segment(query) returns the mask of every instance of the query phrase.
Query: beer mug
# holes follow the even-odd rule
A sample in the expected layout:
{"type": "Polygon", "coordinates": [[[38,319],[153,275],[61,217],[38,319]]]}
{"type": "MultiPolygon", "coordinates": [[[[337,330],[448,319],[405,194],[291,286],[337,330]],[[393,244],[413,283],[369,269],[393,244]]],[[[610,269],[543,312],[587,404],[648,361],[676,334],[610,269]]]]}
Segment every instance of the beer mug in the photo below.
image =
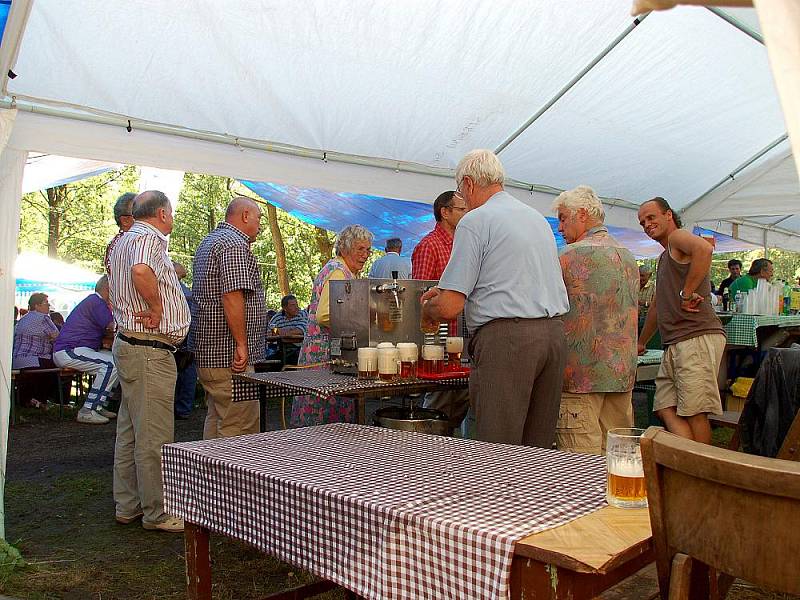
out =
{"type": "Polygon", "coordinates": [[[425,344],[422,349],[422,359],[420,363],[420,372],[429,375],[437,375],[443,373],[444,359],[444,346],[436,344],[425,344]]]}
{"type": "Polygon", "coordinates": [[[378,375],[381,380],[386,381],[393,381],[397,379],[399,375],[399,351],[393,346],[378,348],[378,375]]]}
{"type": "Polygon", "coordinates": [[[412,342],[399,342],[397,345],[400,361],[400,372],[399,374],[401,379],[415,379],[417,376],[418,348],[416,343],[412,342]]]}
{"type": "Polygon", "coordinates": [[[645,433],[645,429],[627,428],[616,428],[608,431],[606,452],[607,466],[607,501],[611,506],[626,508],[639,508],[647,506],[647,500],[643,466],[640,447],[641,436],[645,433]]]}
{"type": "Polygon", "coordinates": [[[461,366],[461,358],[463,350],[463,337],[446,337],[446,350],[448,357],[448,361],[451,367],[458,368],[461,366]]]}
{"type": "Polygon", "coordinates": [[[363,347],[357,349],[358,371],[358,379],[378,379],[378,349],[371,347],[363,347]]]}

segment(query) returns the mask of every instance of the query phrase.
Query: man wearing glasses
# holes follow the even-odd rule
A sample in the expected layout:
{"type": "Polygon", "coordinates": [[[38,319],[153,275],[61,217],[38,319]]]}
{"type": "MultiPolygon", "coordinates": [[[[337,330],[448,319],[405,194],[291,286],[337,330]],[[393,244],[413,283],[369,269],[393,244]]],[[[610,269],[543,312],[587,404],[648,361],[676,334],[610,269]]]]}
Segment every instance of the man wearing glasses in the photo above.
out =
{"type": "MultiPolygon", "coordinates": [[[[433,210],[436,223],[434,229],[421,240],[412,253],[412,279],[439,280],[450,258],[456,226],[468,209],[462,196],[456,191],[446,191],[439,195],[434,202],[433,210]]],[[[467,389],[426,394],[425,407],[442,411],[448,416],[451,429],[455,429],[461,424],[469,409],[469,394],[467,389]]],[[[455,320],[450,327],[455,328],[455,320]]]]}

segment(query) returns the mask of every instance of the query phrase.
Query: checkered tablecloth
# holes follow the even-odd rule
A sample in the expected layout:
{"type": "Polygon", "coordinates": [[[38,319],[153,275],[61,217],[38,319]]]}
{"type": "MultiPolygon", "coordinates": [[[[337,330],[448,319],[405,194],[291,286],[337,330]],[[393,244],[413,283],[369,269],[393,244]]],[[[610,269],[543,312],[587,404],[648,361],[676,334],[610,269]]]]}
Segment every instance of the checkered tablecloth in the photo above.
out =
{"type": "MultiPolygon", "coordinates": [[[[419,379],[388,382],[377,380],[363,380],[351,375],[337,374],[327,370],[308,369],[294,371],[241,374],[233,379],[233,401],[259,400],[259,386],[264,386],[267,398],[280,398],[289,395],[311,394],[324,397],[332,395],[348,396],[359,393],[386,391],[387,395],[400,393],[409,386],[431,384],[430,380],[419,379]]],[[[468,385],[468,379],[463,377],[435,381],[437,385],[462,387],[468,385]]]]}
{"type": "Polygon", "coordinates": [[[605,505],[605,458],[348,424],[332,424],[252,435],[166,445],[162,456],[166,512],[244,542],[370,599],[507,599],[515,540],[565,523],[605,505]]]}
{"type": "Polygon", "coordinates": [[[758,347],[757,330],[760,327],[771,326],[783,327],[800,326],[800,316],[758,315],[743,314],[737,313],[732,315],[731,319],[725,326],[727,337],[727,343],[731,345],[736,345],[758,347]]]}

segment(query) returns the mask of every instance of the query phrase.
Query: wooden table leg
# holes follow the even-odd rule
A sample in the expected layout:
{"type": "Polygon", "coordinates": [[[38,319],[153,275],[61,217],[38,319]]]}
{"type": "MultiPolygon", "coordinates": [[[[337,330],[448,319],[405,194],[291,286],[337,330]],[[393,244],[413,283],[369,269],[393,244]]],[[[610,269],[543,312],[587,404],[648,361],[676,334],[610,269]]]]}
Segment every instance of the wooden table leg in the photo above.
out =
{"type": "Polygon", "coordinates": [[[184,525],[185,547],[185,554],[187,585],[187,593],[189,600],[211,600],[211,574],[209,540],[209,529],[185,521],[184,525]]]}
{"type": "Polygon", "coordinates": [[[263,385],[259,385],[259,408],[260,422],[259,431],[263,433],[267,430],[267,410],[266,387],[263,385]]]}
{"type": "Polygon", "coordinates": [[[364,395],[357,395],[353,398],[356,404],[357,420],[357,424],[363,425],[367,424],[366,421],[366,400],[364,395]]]}

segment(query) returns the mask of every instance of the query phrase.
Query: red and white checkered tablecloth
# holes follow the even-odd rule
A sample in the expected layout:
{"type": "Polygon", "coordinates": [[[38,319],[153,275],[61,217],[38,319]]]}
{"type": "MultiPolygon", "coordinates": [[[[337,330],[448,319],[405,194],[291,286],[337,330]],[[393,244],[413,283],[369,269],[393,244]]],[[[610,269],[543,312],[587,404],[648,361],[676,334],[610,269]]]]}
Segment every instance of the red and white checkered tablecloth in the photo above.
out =
{"type": "Polygon", "coordinates": [[[162,456],[166,512],[253,545],[292,564],[341,585],[368,599],[507,599],[515,540],[565,523],[605,505],[605,458],[348,424],[333,424],[229,438],[166,445],[162,456]]]}

